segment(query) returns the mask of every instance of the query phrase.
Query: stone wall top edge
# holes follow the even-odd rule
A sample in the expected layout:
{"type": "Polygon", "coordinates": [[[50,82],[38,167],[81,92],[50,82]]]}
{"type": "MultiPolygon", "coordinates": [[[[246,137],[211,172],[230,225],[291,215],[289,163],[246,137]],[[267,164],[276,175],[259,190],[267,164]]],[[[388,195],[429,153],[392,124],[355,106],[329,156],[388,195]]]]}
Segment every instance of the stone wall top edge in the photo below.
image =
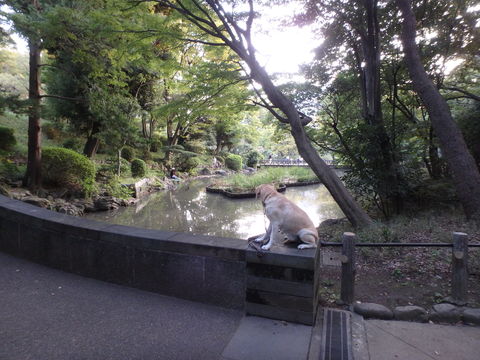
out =
{"type": "Polygon", "coordinates": [[[154,250],[171,249],[176,252],[184,252],[191,253],[198,249],[199,253],[222,258],[231,258],[233,253],[237,253],[236,258],[243,256],[247,245],[246,240],[176,232],[140,228],[129,226],[111,224],[58,213],[0,195],[0,216],[4,216],[10,220],[42,229],[92,239],[117,243],[127,246],[146,248],[150,247],[154,250]],[[77,234],[72,234],[74,229],[78,229],[77,234]]]}

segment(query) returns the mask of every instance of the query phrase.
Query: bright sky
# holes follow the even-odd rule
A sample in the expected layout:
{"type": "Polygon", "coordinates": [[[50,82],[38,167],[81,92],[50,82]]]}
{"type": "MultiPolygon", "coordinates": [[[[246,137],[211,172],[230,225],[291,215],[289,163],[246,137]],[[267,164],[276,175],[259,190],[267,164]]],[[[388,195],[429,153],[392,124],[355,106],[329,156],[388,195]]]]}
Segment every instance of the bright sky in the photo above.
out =
{"type": "Polygon", "coordinates": [[[288,19],[301,10],[301,4],[296,3],[266,8],[255,8],[262,16],[254,21],[254,29],[253,42],[256,49],[258,58],[260,62],[267,70],[270,74],[277,73],[283,73],[298,74],[300,64],[311,62],[314,55],[313,50],[321,44],[322,39],[315,38],[311,28],[307,27],[289,27],[283,26],[280,22],[283,20],[288,19]]]}

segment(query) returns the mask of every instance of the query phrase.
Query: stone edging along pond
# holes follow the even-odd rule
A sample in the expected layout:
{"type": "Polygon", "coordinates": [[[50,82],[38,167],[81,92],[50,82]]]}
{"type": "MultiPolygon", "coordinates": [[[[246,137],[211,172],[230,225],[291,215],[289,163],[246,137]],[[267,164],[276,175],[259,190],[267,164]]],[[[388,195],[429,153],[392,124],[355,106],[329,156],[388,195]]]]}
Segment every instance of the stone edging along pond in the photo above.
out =
{"type": "MultiPolygon", "coordinates": [[[[230,188],[225,188],[215,187],[214,185],[210,185],[206,187],[206,191],[210,193],[218,193],[223,195],[229,198],[238,199],[248,198],[252,198],[256,197],[255,192],[233,192],[228,189],[230,188]]],[[[281,183],[277,190],[279,192],[285,192],[286,188],[319,184],[322,182],[318,181],[309,181],[307,182],[281,183]]]]}

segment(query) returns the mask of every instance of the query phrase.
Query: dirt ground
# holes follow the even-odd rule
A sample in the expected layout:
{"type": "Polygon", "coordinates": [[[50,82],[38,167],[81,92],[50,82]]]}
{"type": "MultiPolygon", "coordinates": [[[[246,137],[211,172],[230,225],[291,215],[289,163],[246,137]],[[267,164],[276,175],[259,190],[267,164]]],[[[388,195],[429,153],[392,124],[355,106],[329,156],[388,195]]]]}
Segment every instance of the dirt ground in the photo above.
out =
{"type": "MultiPolygon", "coordinates": [[[[355,301],[379,303],[392,308],[397,306],[416,305],[430,309],[434,304],[442,302],[451,294],[451,274],[452,251],[450,247],[438,248],[432,247],[404,248],[356,247],[355,301]]],[[[321,304],[327,306],[338,306],[340,297],[340,278],[341,268],[333,266],[321,266],[319,297],[321,304]]],[[[470,247],[468,255],[468,306],[480,307],[480,247],[470,247]]],[[[395,241],[402,242],[440,242],[437,236],[432,235],[430,231],[419,231],[400,227],[394,231],[395,241]]],[[[321,240],[329,242],[339,237],[338,232],[346,229],[336,229],[336,234],[330,229],[324,232],[320,231],[321,240]]],[[[470,243],[480,243],[480,237],[477,228],[468,230],[470,243]]],[[[341,251],[339,247],[323,248],[319,250],[341,251]]],[[[377,242],[390,242],[381,239],[377,242]]],[[[445,229],[438,229],[444,233],[445,229]]],[[[448,241],[442,238],[442,242],[448,241]]]]}
{"type": "MultiPolygon", "coordinates": [[[[357,253],[355,285],[355,301],[370,302],[381,304],[391,308],[398,306],[415,305],[430,308],[435,304],[443,301],[451,292],[451,249],[414,248],[386,249],[374,248],[372,249],[360,249],[357,253]]],[[[336,306],[340,297],[340,267],[324,266],[321,268],[320,285],[320,304],[327,306],[336,306]]],[[[469,261],[468,306],[480,307],[480,249],[469,249],[469,261]]]]}

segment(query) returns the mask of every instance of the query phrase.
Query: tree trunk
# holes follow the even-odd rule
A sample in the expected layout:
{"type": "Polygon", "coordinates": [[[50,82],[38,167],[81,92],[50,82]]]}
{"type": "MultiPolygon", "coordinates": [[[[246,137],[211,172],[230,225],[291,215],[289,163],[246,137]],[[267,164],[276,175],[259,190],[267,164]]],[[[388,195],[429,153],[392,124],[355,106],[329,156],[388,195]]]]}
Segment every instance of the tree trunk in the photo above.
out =
{"type": "Polygon", "coordinates": [[[331,168],[320,157],[307,136],[301,121],[300,116],[293,103],[280,92],[275,86],[264,69],[255,60],[247,56],[243,58],[248,61],[252,76],[262,87],[273,105],[277,107],[286,115],[291,128],[291,133],[295,141],[299,153],[311,168],[325,186],[341,209],[350,222],[355,227],[362,227],[370,225],[372,221],[368,215],[353,198],[342,182],[331,168]]]}
{"type": "Polygon", "coordinates": [[[391,145],[391,141],[385,128],[383,117],[381,101],[380,61],[380,29],[378,21],[377,6],[377,0],[365,0],[364,3],[366,18],[367,32],[361,36],[365,67],[359,70],[364,72],[363,81],[364,90],[361,93],[365,98],[363,102],[364,106],[364,117],[368,125],[372,127],[372,134],[370,140],[375,149],[373,153],[373,164],[374,170],[380,170],[377,174],[380,181],[377,191],[382,198],[382,202],[386,204],[384,211],[388,214],[392,204],[397,209],[401,208],[402,199],[398,195],[399,174],[395,171],[393,150],[391,145]]]}
{"type": "Polygon", "coordinates": [[[122,149],[120,149],[122,148],[118,149],[117,154],[117,176],[121,177],[121,155],[122,149]]]}
{"type": "Polygon", "coordinates": [[[100,144],[100,140],[96,137],[96,135],[100,130],[100,124],[97,122],[95,120],[92,126],[92,129],[88,137],[83,150],[84,155],[90,158],[94,157],[96,154],[98,150],[100,144]]]}
{"type": "Polygon", "coordinates": [[[407,65],[414,88],[428,111],[434,131],[440,142],[442,153],[450,168],[458,197],[464,209],[467,218],[480,218],[480,175],[473,158],[469,151],[459,128],[453,119],[448,105],[426,72],[421,61],[420,53],[415,41],[416,27],[416,19],[411,7],[411,0],[397,0],[397,4],[403,15],[402,41],[407,65]]]}
{"type": "Polygon", "coordinates": [[[245,29],[241,29],[235,21],[233,16],[226,14],[220,1],[215,0],[207,1],[208,6],[219,18],[223,25],[219,26],[210,16],[207,9],[203,9],[199,2],[195,2],[196,6],[207,16],[203,18],[192,12],[178,0],[174,6],[172,2],[157,0],[161,4],[178,11],[202,30],[220,39],[246,62],[250,70],[250,76],[261,85],[270,102],[274,107],[268,109],[284,122],[289,123],[291,127],[291,133],[295,140],[299,153],[310,166],[314,172],[324,184],[353,226],[358,227],[369,225],[372,221],[347,190],[339,178],[320,157],[308,138],[303,127],[305,118],[301,118],[293,103],[275,86],[265,70],[257,61],[255,55],[255,50],[251,41],[251,29],[255,13],[253,9],[253,0],[249,0],[249,12],[245,29]],[[286,120],[273,109],[277,108],[285,114],[286,120]],[[230,37],[226,36],[227,32],[230,37]]]}
{"type": "Polygon", "coordinates": [[[432,127],[430,127],[429,136],[429,144],[428,148],[430,168],[431,170],[431,177],[434,179],[440,179],[442,176],[442,162],[439,156],[438,149],[438,148],[434,143],[434,132],[432,127]]]}
{"type": "Polygon", "coordinates": [[[30,106],[29,110],[28,143],[28,152],[27,169],[23,184],[28,187],[31,191],[35,192],[41,185],[41,131],[40,108],[40,103],[41,99],[40,94],[40,47],[37,39],[29,39],[29,98],[30,106]]]}

